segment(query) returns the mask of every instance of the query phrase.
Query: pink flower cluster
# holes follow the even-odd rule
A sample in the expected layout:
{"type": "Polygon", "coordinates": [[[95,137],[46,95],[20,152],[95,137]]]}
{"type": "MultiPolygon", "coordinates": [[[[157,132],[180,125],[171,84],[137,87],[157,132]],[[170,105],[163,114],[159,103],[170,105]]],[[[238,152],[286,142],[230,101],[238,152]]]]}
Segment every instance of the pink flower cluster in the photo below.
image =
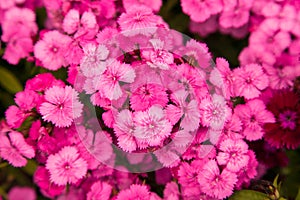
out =
{"type": "MultiPolygon", "coordinates": [[[[292,89],[294,79],[300,75],[300,67],[295,58],[298,53],[300,30],[295,29],[297,23],[299,7],[290,2],[282,1],[239,0],[233,1],[221,0],[205,1],[181,0],[182,9],[193,21],[191,28],[205,35],[219,27],[222,31],[241,36],[250,31],[249,47],[245,48],[240,55],[241,66],[232,70],[225,59],[217,57],[215,65],[206,44],[193,40],[184,41],[182,35],[170,29],[160,16],[155,14],[160,8],[162,0],[142,1],[129,0],[117,1],[90,0],[74,1],[62,0],[46,1],[9,1],[0,3],[0,20],[3,33],[1,40],[7,44],[3,58],[12,64],[17,64],[23,57],[52,72],[66,66],[68,73],[67,80],[58,80],[50,72],[39,74],[26,82],[25,89],[14,96],[16,105],[12,105],[5,111],[5,118],[0,125],[0,157],[16,168],[27,165],[27,159],[34,159],[38,165],[33,178],[41,193],[48,198],[67,199],[155,199],[225,199],[235,191],[248,186],[251,180],[259,176],[258,169],[261,165],[250,143],[263,139],[274,148],[296,148],[300,145],[299,128],[299,98],[292,89]],[[33,9],[41,6],[45,7],[47,14],[45,29],[38,30],[33,9]],[[162,196],[157,195],[148,180],[155,169],[155,184],[165,185],[162,196]],[[262,10],[261,2],[271,4],[262,10]]],[[[9,195],[12,200],[18,198],[17,191],[22,191],[35,199],[30,188],[12,188],[9,195]]]]}

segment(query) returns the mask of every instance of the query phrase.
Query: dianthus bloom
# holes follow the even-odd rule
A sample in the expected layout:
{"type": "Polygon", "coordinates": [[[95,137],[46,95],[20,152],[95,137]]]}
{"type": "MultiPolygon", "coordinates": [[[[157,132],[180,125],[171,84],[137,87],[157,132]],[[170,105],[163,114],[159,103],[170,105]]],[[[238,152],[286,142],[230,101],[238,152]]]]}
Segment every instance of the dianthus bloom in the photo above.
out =
{"type": "Polygon", "coordinates": [[[21,167],[26,166],[27,162],[26,158],[32,158],[35,156],[35,152],[33,148],[33,147],[26,143],[26,142],[23,135],[19,132],[14,131],[10,131],[7,136],[3,133],[0,132],[0,157],[8,161],[9,163],[15,167],[21,167]]]}
{"type": "Polygon", "coordinates": [[[264,133],[263,128],[262,126],[266,123],[271,123],[275,122],[274,116],[273,115],[270,111],[266,110],[266,106],[265,106],[264,102],[258,99],[255,99],[248,102],[244,105],[238,105],[235,109],[235,113],[238,115],[242,122],[244,128],[242,132],[246,139],[251,141],[260,139],[263,137],[264,133]]]}
{"type": "Polygon", "coordinates": [[[250,99],[258,97],[260,95],[261,91],[267,88],[269,84],[268,77],[263,71],[262,67],[260,65],[254,64],[250,64],[243,66],[234,70],[235,78],[234,87],[236,95],[237,96],[243,96],[247,99],[250,99]]]}
{"type": "Polygon", "coordinates": [[[95,199],[108,200],[110,196],[112,188],[109,184],[104,182],[98,181],[91,186],[91,190],[88,192],[87,196],[87,200],[93,200],[95,199]]]}
{"type": "Polygon", "coordinates": [[[51,70],[57,70],[63,66],[67,65],[66,59],[65,61],[64,54],[66,49],[71,42],[71,38],[55,30],[54,31],[50,31],[45,33],[42,39],[37,42],[34,47],[34,54],[36,58],[40,60],[43,65],[44,68],[51,70]]]}
{"type": "Polygon", "coordinates": [[[136,128],[134,132],[135,137],[142,143],[145,143],[152,146],[159,145],[163,142],[162,141],[170,135],[172,128],[172,126],[170,122],[166,118],[164,112],[162,108],[158,106],[153,106],[148,109],[149,110],[144,111],[140,111],[136,112],[134,117],[134,121],[136,125],[136,128]]]}
{"type": "Polygon", "coordinates": [[[247,155],[248,149],[248,145],[242,140],[236,140],[228,139],[223,141],[222,141],[219,148],[222,152],[218,152],[217,160],[219,165],[226,165],[228,170],[232,171],[233,172],[237,172],[248,164],[249,156],[247,155]]]}
{"type": "Polygon", "coordinates": [[[80,157],[80,155],[78,151],[75,147],[69,146],[65,146],[67,147],[62,148],[58,153],[50,155],[47,160],[46,164],[46,168],[49,170],[50,174],[50,180],[54,183],[58,185],[64,185],[69,184],[67,183],[73,184],[77,183],[80,179],[84,177],[87,171],[87,163],[84,159],[80,157]]]}
{"type": "Polygon", "coordinates": [[[42,103],[39,109],[39,110],[42,115],[43,119],[49,122],[51,122],[55,125],[59,127],[66,127],[70,126],[73,121],[73,119],[78,118],[81,114],[83,106],[79,101],[78,97],[78,93],[70,86],[62,87],[54,86],[45,91],[45,98],[46,102],[42,103]]]}
{"type": "Polygon", "coordinates": [[[215,198],[222,199],[223,199],[229,196],[233,193],[234,186],[237,182],[237,178],[236,174],[229,171],[226,168],[221,172],[215,160],[211,160],[205,164],[203,168],[200,172],[198,176],[198,180],[200,185],[201,191],[210,196],[215,198]]]}
{"type": "Polygon", "coordinates": [[[299,121],[300,117],[299,113],[300,113],[299,99],[297,95],[290,91],[285,90],[276,92],[270,101],[267,107],[274,114],[276,119],[276,123],[269,123],[265,125],[265,132],[266,130],[265,138],[268,143],[277,148],[281,148],[285,147],[289,149],[296,149],[300,144],[300,125],[299,121]]]}
{"type": "Polygon", "coordinates": [[[148,189],[145,185],[140,185],[135,184],[131,185],[129,189],[123,190],[119,193],[116,199],[117,200],[137,200],[135,199],[144,200],[149,200],[150,198],[150,193],[148,189]]]}

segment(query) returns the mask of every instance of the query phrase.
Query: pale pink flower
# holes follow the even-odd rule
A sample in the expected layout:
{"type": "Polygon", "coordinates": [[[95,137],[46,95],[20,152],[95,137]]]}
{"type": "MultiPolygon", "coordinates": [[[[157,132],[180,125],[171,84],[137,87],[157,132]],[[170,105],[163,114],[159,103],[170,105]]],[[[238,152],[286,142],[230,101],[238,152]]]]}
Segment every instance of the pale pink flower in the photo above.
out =
{"type": "Polygon", "coordinates": [[[122,110],[118,115],[116,119],[116,121],[114,125],[114,131],[116,135],[118,138],[118,145],[125,151],[131,152],[137,149],[137,142],[134,135],[135,125],[133,121],[133,113],[126,109],[127,110],[122,110]]]}
{"type": "Polygon", "coordinates": [[[264,67],[266,65],[271,65],[271,66],[276,62],[276,58],[274,54],[271,52],[256,48],[255,46],[251,46],[244,48],[239,55],[239,60],[242,66],[249,64],[254,63],[261,65],[264,67]]]}
{"type": "Polygon", "coordinates": [[[205,126],[211,127],[212,129],[217,130],[221,130],[224,126],[225,122],[231,117],[231,110],[226,103],[225,99],[222,96],[215,94],[212,96],[212,100],[206,99],[202,99],[204,100],[200,103],[201,117],[201,123],[205,126]]]}
{"type": "Polygon", "coordinates": [[[70,126],[74,119],[79,117],[81,114],[83,106],[80,102],[78,98],[78,93],[70,86],[63,87],[53,86],[53,87],[45,91],[45,102],[40,105],[39,110],[42,115],[42,118],[46,121],[51,122],[55,125],[59,127],[66,127],[70,126]]]}
{"type": "Polygon", "coordinates": [[[25,196],[26,198],[26,200],[36,200],[37,198],[36,194],[33,188],[27,187],[22,187],[16,186],[9,190],[8,196],[9,200],[19,200],[24,199],[25,196]]]}
{"type": "Polygon", "coordinates": [[[255,100],[251,100],[244,105],[239,105],[235,108],[234,112],[238,115],[241,120],[243,124],[243,129],[242,133],[245,137],[246,139],[251,141],[260,139],[264,136],[264,131],[262,126],[266,123],[274,123],[275,119],[273,115],[270,111],[266,110],[266,107],[262,100],[257,99],[253,99],[255,100]]]}
{"type": "Polygon", "coordinates": [[[87,200],[96,200],[94,199],[108,200],[110,196],[112,190],[112,186],[105,182],[98,181],[92,184],[90,191],[87,194],[87,200]]]}
{"type": "Polygon", "coordinates": [[[115,100],[121,97],[123,93],[120,83],[120,82],[125,83],[130,83],[134,82],[135,76],[135,72],[133,68],[129,64],[121,63],[120,62],[116,60],[111,60],[113,61],[106,61],[108,62],[106,70],[101,76],[97,77],[94,78],[94,82],[95,88],[102,91],[106,98],[110,99],[111,100],[115,100]]]}
{"type": "Polygon", "coordinates": [[[145,143],[151,146],[153,146],[160,145],[163,141],[166,138],[170,135],[172,128],[172,126],[170,122],[166,118],[164,112],[162,108],[158,106],[153,106],[148,109],[149,110],[144,111],[140,111],[136,112],[134,116],[134,120],[136,127],[134,131],[134,135],[138,141],[142,142],[140,143],[145,143]]]}
{"type": "Polygon", "coordinates": [[[181,5],[184,13],[188,14],[194,22],[203,22],[208,19],[211,15],[217,14],[222,11],[223,7],[223,4],[221,0],[202,1],[190,0],[181,0],[181,5]]]}
{"type": "Polygon", "coordinates": [[[180,119],[180,126],[186,131],[192,131],[196,130],[199,126],[200,120],[200,110],[199,110],[197,101],[195,99],[189,100],[190,97],[188,92],[184,90],[179,90],[172,94],[171,98],[175,105],[171,104],[167,106],[166,111],[166,115],[172,124],[176,124],[180,119]]]}
{"type": "Polygon", "coordinates": [[[34,54],[36,58],[40,60],[43,65],[44,68],[51,70],[57,70],[63,66],[64,66],[68,65],[64,57],[65,50],[68,46],[71,43],[72,39],[66,35],[62,34],[59,32],[55,30],[47,32],[43,35],[43,38],[36,43],[34,47],[34,54]]]}
{"type": "Polygon", "coordinates": [[[174,59],[173,54],[172,54],[166,50],[166,49],[164,46],[164,41],[162,41],[159,39],[151,39],[150,42],[153,47],[153,49],[146,49],[142,51],[142,56],[147,60],[146,62],[150,67],[164,70],[168,70],[170,67],[170,65],[174,63],[174,59]]]}
{"type": "Polygon", "coordinates": [[[150,198],[150,193],[148,187],[144,185],[132,184],[129,189],[123,190],[122,189],[118,195],[117,194],[116,200],[137,200],[135,199],[144,200],[149,200],[150,198]]]}
{"type": "Polygon", "coordinates": [[[76,147],[71,146],[67,146],[63,148],[56,154],[51,154],[48,158],[46,163],[46,167],[49,171],[50,175],[50,181],[60,186],[68,184],[74,184],[76,183],[86,175],[87,171],[87,162],[83,159],[80,156],[78,151],[76,147]]]}
{"type": "Polygon", "coordinates": [[[200,186],[202,192],[212,197],[220,199],[223,199],[231,195],[233,192],[234,187],[237,181],[237,177],[236,174],[229,171],[226,168],[221,172],[215,160],[210,160],[204,165],[203,169],[199,172],[198,179],[200,186]]]}
{"type": "Polygon", "coordinates": [[[222,141],[220,145],[219,150],[222,152],[219,152],[216,158],[218,162],[219,165],[225,165],[228,170],[233,172],[237,172],[248,164],[249,158],[247,154],[248,150],[248,145],[242,140],[237,140],[227,139],[223,141],[222,141]]]}
{"type": "Polygon", "coordinates": [[[9,132],[7,137],[4,133],[0,133],[0,142],[1,140],[0,147],[0,157],[1,157],[6,160],[12,165],[15,167],[21,167],[26,166],[27,162],[26,158],[32,158],[35,156],[35,152],[33,147],[26,143],[24,136],[19,132],[14,131],[10,131],[12,132],[9,132]]]}
{"type": "Polygon", "coordinates": [[[153,34],[156,30],[156,26],[158,22],[157,17],[155,16],[150,8],[145,6],[132,5],[128,10],[119,17],[118,22],[122,31],[124,35],[128,36],[132,36],[140,34],[145,35],[153,34]]]}
{"type": "Polygon", "coordinates": [[[254,64],[250,64],[243,66],[234,70],[235,78],[234,84],[235,92],[236,96],[243,96],[247,99],[252,99],[258,97],[261,93],[262,90],[266,89],[269,85],[268,76],[264,73],[262,68],[260,65],[254,64]]]}
{"type": "Polygon", "coordinates": [[[88,44],[83,48],[84,54],[84,55],[81,61],[80,62],[80,68],[83,73],[85,77],[91,77],[96,76],[101,74],[105,71],[106,67],[106,58],[107,60],[109,54],[109,50],[104,45],[100,45],[96,46],[95,44],[88,44]]]}
{"type": "Polygon", "coordinates": [[[217,31],[218,29],[218,15],[213,15],[205,21],[203,22],[199,22],[191,21],[189,27],[192,32],[197,33],[201,36],[204,37],[208,36],[208,35],[217,31]]]}
{"type": "Polygon", "coordinates": [[[159,105],[163,107],[165,107],[167,104],[169,100],[168,101],[168,96],[166,92],[166,88],[158,84],[144,84],[135,90],[130,97],[130,102],[131,108],[135,110],[136,111],[143,111],[147,109],[153,105],[159,105]]]}

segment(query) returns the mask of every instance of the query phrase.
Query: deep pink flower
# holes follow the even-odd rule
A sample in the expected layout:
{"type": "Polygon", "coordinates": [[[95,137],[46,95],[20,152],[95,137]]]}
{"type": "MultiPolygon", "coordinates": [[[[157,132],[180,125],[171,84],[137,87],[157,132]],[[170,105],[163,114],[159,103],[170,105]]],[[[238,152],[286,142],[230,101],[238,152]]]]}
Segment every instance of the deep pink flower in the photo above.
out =
{"type": "Polygon", "coordinates": [[[248,145],[242,140],[236,140],[228,139],[221,142],[220,145],[219,150],[222,152],[219,152],[216,158],[218,162],[219,165],[225,165],[228,170],[233,172],[237,172],[248,164],[249,158],[247,154],[248,150],[248,145]]]}
{"type": "Polygon", "coordinates": [[[243,96],[247,99],[252,99],[257,97],[260,95],[261,91],[267,88],[269,84],[268,76],[264,73],[262,68],[260,65],[254,64],[249,64],[244,66],[243,66],[234,70],[235,77],[234,86],[236,96],[243,96]]]}
{"type": "Polygon", "coordinates": [[[129,8],[133,5],[142,5],[146,6],[150,8],[154,11],[157,12],[159,11],[161,6],[162,6],[162,0],[122,0],[123,5],[125,9],[126,10],[131,9],[129,8]]]}
{"type": "Polygon", "coordinates": [[[172,181],[172,182],[167,183],[164,190],[164,199],[169,200],[179,200],[180,195],[177,183],[172,181]]]}
{"type": "Polygon", "coordinates": [[[212,33],[217,31],[218,27],[218,15],[213,15],[215,16],[211,16],[210,18],[203,22],[197,22],[191,21],[189,27],[192,32],[197,33],[201,36],[204,37],[205,37],[212,33]]]}
{"type": "Polygon", "coordinates": [[[269,123],[264,126],[266,132],[265,136],[265,140],[273,146],[277,148],[283,148],[285,147],[289,149],[296,149],[300,144],[300,135],[299,137],[300,126],[299,119],[300,117],[299,112],[300,114],[299,98],[296,94],[290,91],[284,90],[282,91],[276,91],[268,104],[268,109],[274,114],[276,119],[276,123],[269,123]]]}
{"type": "Polygon", "coordinates": [[[144,84],[135,90],[130,97],[130,107],[136,111],[143,111],[149,108],[153,105],[159,105],[163,107],[165,107],[167,104],[169,100],[168,101],[168,96],[164,87],[158,84],[144,84]]]}
{"type": "Polygon", "coordinates": [[[236,174],[231,172],[226,169],[225,169],[221,172],[215,160],[210,160],[210,161],[206,163],[201,171],[199,172],[198,179],[200,186],[202,192],[212,197],[216,198],[221,199],[225,198],[229,196],[233,193],[234,186],[237,182],[237,178],[236,174]]]}
{"type": "Polygon", "coordinates": [[[137,200],[135,199],[144,200],[149,200],[150,198],[150,193],[148,189],[145,185],[140,185],[134,184],[132,185],[131,185],[129,189],[123,190],[118,194],[116,200],[137,200]]]}
{"type": "Polygon", "coordinates": [[[66,127],[70,126],[73,121],[73,119],[78,118],[81,114],[83,106],[80,102],[78,98],[78,94],[72,87],[68,86],[64,88],[56,86],[53,86],[53,87],[45,91],[45,98],[46,102],[42,103],[39,109],[39,110],[42,115],[44,120],[50,122],[59,127],[66,127]]]}
{"type": "Polygon", "coordinates": [[[150,8],[145,6],[132,5],[128,10],[119,17],[118,22],[124,35],[128,36],[132,36],[140,34],[144,35],[148,35],[154,33],[156,30],[157,21],[158,21],[156,16],[155,16],[150,8]]]}
{"type": "Polygon", "coordinates": [[[20,187],[16,186],[9,190],[8,196],[9,200],[19,200],[24,199],[25,196],[26,198],[26,200],[36,200],[36,194],[33,188],[27,187],[20,187]]]}
{"type": "Polygon", "coordinates": [[[65,59],[64,57],[65,49],[69,47],[67,46],[71,43],[72,39],[66,35],[62,34],[59,32],[55,30],[47,32],[43,35],[43,38],[36,43],[34,47],[34,54],[37,59],[39,59],[45,68],[51,70],[57,70],[63,66],[65,66],[68,64],[65,59]]]}
{"type": "Polygon", "coordinates": [[[136,112],[134,116],[134,120],[136,127],[134,131],[134,135],[138,141],[142,143],[147,144],[151,146],[154,146],[162,144],[163,140],[169,136],[171,132],[172,128],[172,126],[170,122],[166,118],[164,112],[162,108],[158,106],[153,106],[148,109],[149,110],[144,111],[140,111],[136,112]]]}
{"type": "Polygon", "coordinates": [[[8,161],[9,163],[15,167],[21,167],[26,166],[27,162],[26,158],[32,158],[35,156],[35,152],[33,147],[26,143],[24,136],[19,132],[13,131],[12,131],[8,133],[8,136],[5,135],[5,133],[0,133],[0,142],[1,140],[0,147],[0,156],[4,159],[8,161]]]}
{"type": "Polygon", "coordinates": [[[108,59],[109,52],[107,48],[103,45],[99,45],[97,46],[94,44],[88,44],[84,48],[83,47],[84,55],[80,63],[80,68],[83,73],[85,77],[91,77],[96,76],[101,74],[105,71],[107,63],[106,62],[107,57],[108,59]]]}
{"type": "Polygon", "coordinates": [[[36,92],[43,93],[48,89],[52,87],[53,86],[57,86],[64,87],[65,85],[63,81],[59,80],[58,80],[50,73],[43,73],[35,76],[34,78],[30,79],[26,82],[25,89],[31,90],[36,92]]]}
{"type": "Polygon", "coordinates": [[[94,82],[95,88],[102,91],[106,98],[107,98],[111,100],[115,100],[119,99],[122,95],[123,93],[122,89],[120,85],[120,82],[125,83],[132,83],[134,80],[136,75],[134,69],[128,64],[118,62],[120,61],[113,60],[109,60],[107,66],[107,67],[104,73],[98,77],[94,77],[94,82]]]}
{"type": "Polygon", "coordinates": [[[56,154],[51,154],[48,158],[46,163],[46,167],[49,171],[50,175],[50,180],[54,183],[60,186],[68,184],[74,184],[76,183],[86,175],[87,169],[87,162],[83,159],[80,156],[76,147],[71,146],[67,146],[63,148],[56,154]]]}
{"type": "Polygon", "coordinates": [[[112,190],[112,186],[105,182],[98,181],[92,184],[91,189],[87,194],[87,200],[96,200],[94,199],[108,200],[110,196],[112,190]]]}
{"type": "Polygon", "coordinates": [[[257,99],[253,99],[255,100],[251,100],[244,105],[239,105],[235,108],[234,112],[238,115],[241,120],[243,124],[243,129],[242,133],[245,137],[246,139],[251,141],[261,139],[264,134],[264,131],[262,126],[266,123],[271,123],[275,122],[275,119],[273,115],[270,111],[266,110],[266,107],[262,100],[257,99]]]}
{"type": "Polygon", "coordinates": [[[218,13],[222,11],[223,7],[223,4],[221,0],[202,1],[190,0],[181,0],[181,5],[184,13],[188,14],[194,22],[203,22],[209,18],[210,16],[218,13]]]}

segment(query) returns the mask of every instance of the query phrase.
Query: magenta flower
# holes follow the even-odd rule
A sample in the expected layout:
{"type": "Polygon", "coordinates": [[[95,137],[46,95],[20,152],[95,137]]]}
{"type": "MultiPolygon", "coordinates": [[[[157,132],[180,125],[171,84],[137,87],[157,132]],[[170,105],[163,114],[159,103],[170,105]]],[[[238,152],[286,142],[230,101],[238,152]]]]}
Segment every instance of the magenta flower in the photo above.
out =
{"type": "Polygon", "coordinates": [[[248,150],[248,145],[242,140],[236,140],[228,139],[221,142],[219,150],[222,151],[218,153],[217,158],[216,156],[219,165],[225,165],[228,170],[233,172],[237,172],[248,164],[249,158],[247,154],[248,150]]]}
{"type": "Polygon", "coordinates": [[[257,97],[260,95],[261,91],[267,88],[269,84],[268,76],[264,73],[262,68],[260,65],[254,64],[249,64],[234,70],[235,78],[234,87],[236,95],[237,96],[243,96],[247,99],[252,99],[257,97]]]}
{"type": "Polygon", "coordinates": [[[27,187],[20,187],[16,186],[14,187],[10,190],[8,194],[8,198],[11,200],[17,200],[24,199],[25,196],[26,198],[26,200],[35,200],[37,199],[36,194],[33,188],[27,187]]]}
{"type": "Polygon", "coordinates": [[[50,180],[54,183],[60,186],[68,184],[74,184],[76,183],[86,175],[87,169],[87,162],[83,159],[80,156],[78,151],[76,147],[70,146],[66,146],[61,149],[58,153],[50,155],[47,160],[46,164],[46,168],[49,170],[50,176],[50,180]]]}
{"type": "Polygon", "coordinates": [[[229,196],[233,193],[234,186],[237,182],[237,178],[236,174],[229,171],[226,168],[221,172],[215,160],[210,160],[210,161],[206,163],[201,171],[199,172],[198,179],[200,186],[202,192],[212,197],[220,199],[223,199],[229,196]]]}
{"type": "Polygon", "coordinates": [[[164,112],[162,108],[158,106],[153,106],[148,109],[149,110],[144,111],[140,111],[136,112],[134,116],[134,120],[136,127],[134,131],[134,135],[139,142],[149,144],[147,145],[154,146],[162,144],[163,140],[169,136],[171,132],[172,128],[172,126],[170,122],[166,118],[164,112]]]}
{"type": "Polygon", "coordinates": [[[122,190],[117,196],[116,200],[137,200],[135,199],[144,200],[149,200],[150,198],[150,193],[147,187],[148,186],[142,185],[132,184],[129,189],[122,190]]]}
{"type": "Polygon", "coordinates": [[[129,8],[133,5],[143,5],[148,7],[152,9],[153,11],[158,12],[160,8],[162,5],[162,0],[122,0],[123,5],[125,9],[126,10],[131,9],[129,8]]]}
{"type": "Polygon", "coordinates": [[[107,183],[99,181],[96,182],[92,184],[91,189],[87,194],[87,200],[93,200],[98,199],[105,200],[109,200],[110,195],[112,190],[112,186],[107,183]]]}
{"type": "Polygon", "coordinates": [[[59,127],[66,127],[70,126],[74,119],[79,117],[81,114],[83,106],[79,101],[78,97],[78,93],[71,87],[67,86],[64,88],[56,86],[53,86],[53,87],[45,91],[45,102],[40,105],[39,110],[42,115],[42,118],[46,121],[51,122],[55,125],[59,127]]]}
{"type": "Polygon", "coordinates": [[[64,56],[65,50],[71,42],[72,40],[71,38],[55,30],[53,31],[49,31],[44,34],[42,39],[37,42],[34,47],[34,54],[36,58],[40,60],[44,68],[51,70],[57,70],[63,66],[65,66],[68,64],[65,59],[64,56]]]}
{"type": "Polygon", "coordinates": [[[275,119],[273,115],[270,111],[266,110],[266,107],[262,100],[256,99],[255,99],[248,102],[244,105],[239,105],[236,107],[234,112],[238,115],[241,120],[243,124],[243,129],[242,134],[244,135],[246,139],[251,141],[261,139],[264,134],[264,131],[262,126],[266,123],[271,123],[275,122],[275,119]]]}
{"type": "Polygon", "coordinates": [[[120,61],[113,60],[111,61],[106,61],[108,62],[106,70],[103,74],[98,77],[94,77],[94,82],[95,88],[102,91],[106,98],[110,99],[111,100],[115,100],[119,99],[122,95],[123,94],[122,89],[120,85],[120,82],[125,83],[132,83],[134,80],[136,75],[134,69],[128,64],[118,62],[120,61]]]}
{"type": "Polygon", "coordinates": [[[21,167],[26,166],[27,162],[26,158],[32,159],[31,158],[35,157],[35,152],[33,147],[26,143],[26,142],[23,135],[20,132],[12,131],[8,133],[7,137],[4,133],[0,132],[0,142],[1,140],[0,147],[0,157],[6,160],[12,165],[15,167],[21,167]]]}
{"type": "Polygon", "coordinates": [[[132,108],[136,111],[143,111],[149,108],[153,105],[159,105],[163,107],[165,107],[167,104],[169,100],[168,101],[168,96],[164,87],[158,84],[145,84],[134,90],[130,98],[130,104],[132,108]]]}

